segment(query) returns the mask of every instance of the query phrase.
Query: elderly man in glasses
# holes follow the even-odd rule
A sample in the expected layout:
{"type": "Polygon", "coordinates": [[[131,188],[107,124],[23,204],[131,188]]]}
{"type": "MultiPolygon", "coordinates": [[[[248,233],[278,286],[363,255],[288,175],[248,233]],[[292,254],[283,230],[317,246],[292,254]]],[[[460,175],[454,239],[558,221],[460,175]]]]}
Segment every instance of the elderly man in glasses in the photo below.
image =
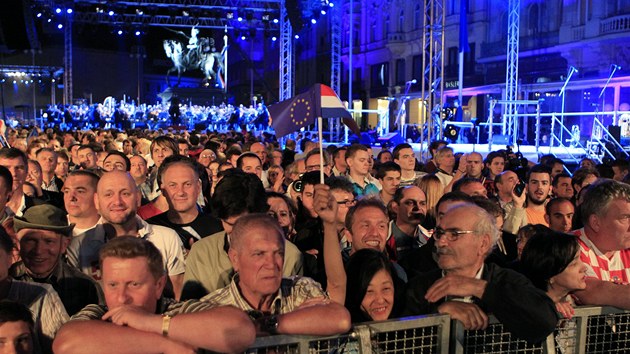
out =
{"type": "Polygon", "coordinates": [[[437,261],[440,269],[420,275],[409,282],[406,295],[407,299],[405,313],[411,315],[435,313],[448,314],[454,319],[462,322],[466,329],[477,330],[486,328],[488,324],[488,317],[486,313],[491,313],[515,336],[533,343],[541,342],[554,330],[557,320],[554,304],[546,294],[532,285],[524,276],[490,263],[485,263],[485,259],[491,252],[497,241],[499,233],[493,217],[480,207],[470,204],[462,204],[449,209],[441,219],[433,235],[437,251],[437,261]]]}

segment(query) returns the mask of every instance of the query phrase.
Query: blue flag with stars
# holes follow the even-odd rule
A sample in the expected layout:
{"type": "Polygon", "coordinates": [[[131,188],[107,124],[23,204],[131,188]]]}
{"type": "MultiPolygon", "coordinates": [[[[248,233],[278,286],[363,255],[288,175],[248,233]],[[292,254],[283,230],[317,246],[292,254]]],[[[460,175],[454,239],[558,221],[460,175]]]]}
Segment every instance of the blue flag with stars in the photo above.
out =
{"type": "Polygon", "coordinates": [[[314,123],[317,117],[315,103],[317,102],[313,96],[314,92],[310,90],[290,99],[277,103],[268,107],[272,127],[274,128],[277,138],[289,134],[314,123]]]}

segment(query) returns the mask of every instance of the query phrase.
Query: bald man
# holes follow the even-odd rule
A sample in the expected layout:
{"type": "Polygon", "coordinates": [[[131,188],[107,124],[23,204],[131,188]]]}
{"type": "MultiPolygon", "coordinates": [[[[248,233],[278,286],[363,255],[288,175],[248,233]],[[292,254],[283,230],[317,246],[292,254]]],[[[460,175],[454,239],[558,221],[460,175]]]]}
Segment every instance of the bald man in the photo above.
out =
{"type": "Polygon", "coordinates": [[[101,217],[101,221],[94,233],[75,237],[68,248],[68,262],[98,280],[100,279],[99,250],[109,239],[120,236],[136,236],[147,240],[154,244],[160,251],[164,259],[165,270],[172,285],[173,294],[178,300],[181,292],[185,269],[183,245],[176,232],[166,227],[148,224],[136,214],[141,196],[134,180],[128,172],[118,171],[112,171],[104,174],[98,182],[95,203],[101,217]]]}

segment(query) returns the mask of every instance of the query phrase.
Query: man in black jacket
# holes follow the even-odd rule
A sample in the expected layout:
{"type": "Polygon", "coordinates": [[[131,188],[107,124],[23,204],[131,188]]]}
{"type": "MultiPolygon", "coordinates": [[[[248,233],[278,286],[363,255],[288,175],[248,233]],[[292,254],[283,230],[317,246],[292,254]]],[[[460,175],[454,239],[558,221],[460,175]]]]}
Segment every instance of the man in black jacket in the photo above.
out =
{"type": "Polygon", "coordinates": [[[551,299],[543,292],[537,289],[522,275],[495,265],[483,262],[496,243],[499,233],[492,216],[476,205],[466,204],[449,209],[441,219],[433,235],[436,244],[439,269],[420,275],[409,282],[406,297],[406,314],[413,315],[435,313],[448,314],[454,319],[462,322],[465,328],[475,330],[487,328],[489,311],[514,335],[530,342],[541,342],[554,330],[557,320],[555,307],[551,299]]]}

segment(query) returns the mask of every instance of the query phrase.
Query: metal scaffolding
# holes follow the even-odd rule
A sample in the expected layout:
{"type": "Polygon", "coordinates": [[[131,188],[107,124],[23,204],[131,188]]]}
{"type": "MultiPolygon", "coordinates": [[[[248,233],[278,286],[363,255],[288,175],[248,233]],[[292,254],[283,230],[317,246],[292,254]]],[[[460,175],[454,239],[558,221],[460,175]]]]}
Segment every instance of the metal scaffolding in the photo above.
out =
{"type": "Polygon", "coordinates": [[[330,86],[338,96],[340,96],[341,68],[341,32],[342,15],[341,6],[335,6],[330,9],[329,13],[330,29],[331,53],[331,73],[330,86]]]}
{"type": "Polygon", "coordinates": [[[515,103],[518,99],[518,67],[519,45],[519,24],[520,0],[509,0],[508,9],[508,33],[506,59],[506,79],[505,100],[507,103],[505,106],[504,117],[503,134],[510,136],[514,145],[517,140],[517,132],[514,128],[514,123],[517,119],[518,108],[515,103]]]}
{"type": "MultiPolygon", "coordinates": [[[[424,73],[422,77],[421,95],[424,99],[424,110],[425,121],[428,125],[426,140],[431,141],[436,134],[435,129],[437,124],[440,128],[442,123],[441,114],[441,109],[443,102],[442,94],[444,90],[444,39],[445,17],[444,6],[445,0],[425,0],[425,5],[423,21],[424,34],[423,39],[423,63],[424,73]]],[[[438,129],[437,133],[441,139],[442,133],[442,129],[438,129]]]]}
{"type": "Polygon", "coordinates": [[[279,102],[293,97],[294,93],[294,89],[293,84],[294,80],[293,69],[293,61],[292,28],[291,24],[289,20],[285,6],[285,1],[281,0],[280,13],[280,72],[279,83],[280,87],[279,94],[279,102]]]}
{"type": "Polygon", "coordinates": [[[73,43],[72,38],[72,16],[66,17],[64,32],[64,80],[63,103],[66,104],[73,104],[73,69],[72,71],[73,63],[73,51],[72,47],[73,43]]]}

